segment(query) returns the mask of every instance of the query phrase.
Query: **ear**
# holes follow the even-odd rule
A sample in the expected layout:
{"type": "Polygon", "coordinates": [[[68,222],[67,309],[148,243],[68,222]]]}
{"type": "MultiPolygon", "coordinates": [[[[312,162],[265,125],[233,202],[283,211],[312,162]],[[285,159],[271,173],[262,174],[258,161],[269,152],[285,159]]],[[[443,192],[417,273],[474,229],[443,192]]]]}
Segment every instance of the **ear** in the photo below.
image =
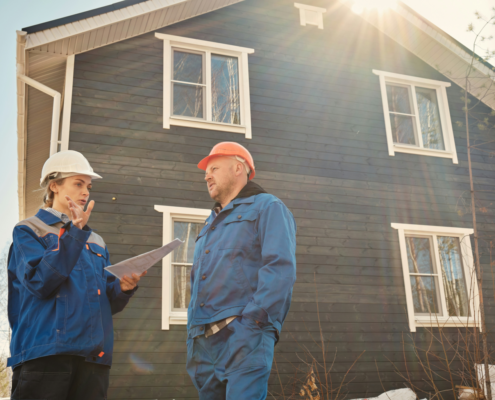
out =
{"type": "Polygon", "coordinates": [[[50,190],[55,193],[55,190],[54,190],[56,186],[56,183],[55,182],[51,182],[49,185],[50,190]]]}
{"type": "Polygon", "coordinates": [[[243,174],[245,170],[244,166],[239,162],[237,162],[236,165],[235,172],[236,176],[239,176],[243,174]]]}

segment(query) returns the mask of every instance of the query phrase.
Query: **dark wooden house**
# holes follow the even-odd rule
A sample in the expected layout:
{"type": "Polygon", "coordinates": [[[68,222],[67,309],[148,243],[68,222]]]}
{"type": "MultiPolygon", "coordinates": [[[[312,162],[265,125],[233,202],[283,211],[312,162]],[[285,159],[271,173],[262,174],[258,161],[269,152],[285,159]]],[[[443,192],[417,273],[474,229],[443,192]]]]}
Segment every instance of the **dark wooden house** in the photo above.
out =
{"type": "MultiPolygon", "coordinates": [[[[153,249],[176,236],[188,241],[188,246],[152,269],[125,311],[114,317],[116,343],[109,399],[194,399],[198,396],[185,370],[187,285],[195,233],[212,206],[198,163],[218,141],[236,141],[247,147],[256,159],[256,182],[283,201],[293,213],[298,224],[297,275],[292,305],[278,345],[269,390],[275,396],[299,391],[300,383],[289,384],[308,370],[308,350],[321,363],[320,330],[326,340],[327,366],[333,364],[330,376],[334,390],[345,379],[348,383],[339,393],[350,398],[370,396],[407,385],[402,373],[426,392],[433,390],[413,349],[431,348],[431,354],[443,354],[442,346],[431,337],[440,323],[444,336],[455,341],[460,327],[477,333],[479,300],[473,267],[472,218],[460,200],[470,191],[466,139],[462,94],[471,52],[403,4],[387,10],[361,9],[351,1],[327,0],[224,0],[127,0],[109,6],[24,29],[17,34],[19,189],[20,219],[33,215],[40,206],[38,184],[43,161],[62,148],[81,151],[104,180],[95,182],[92,197],[97,203],[90,224],[106,239],[113,263],[153,249]]],[[[469,95],[480,116],[494,110],[491,65],[479,60],[473,66],[469,95]]],[[[482,190],[479,201],[493,202],[495,160],[476,151],[472,156],[474,184],[482,190]]],[[[495,306],[489,255],[482,248],[485,276],[484,299],[488,331],[495,329],[495,306]]],[[[494,214],[479,211],[480,236],[495,233],[494,214]]],[[[488,134],[475,125],[470,134],[475,142],[489,141],[488,134]]],[[[451,388],[450,381],[435,377],[439,390],[451,388]]]]}

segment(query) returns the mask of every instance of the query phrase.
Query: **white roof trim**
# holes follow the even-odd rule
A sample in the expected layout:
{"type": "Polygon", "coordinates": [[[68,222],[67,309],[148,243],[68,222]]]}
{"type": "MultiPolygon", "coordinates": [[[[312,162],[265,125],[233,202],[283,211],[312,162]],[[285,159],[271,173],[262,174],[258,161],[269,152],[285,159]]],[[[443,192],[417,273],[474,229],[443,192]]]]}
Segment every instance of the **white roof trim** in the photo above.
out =
{"type": "MultiPolygon", "coordinates": [[[[422,30],[426,33],[433,39],[437,41],[463,59],[466,63],[471,63],[473,57],[465,51],[450,40],[444,36],[438,33],[434,28],[429,25],[425,23],[419,18],[415,15],[411,13],[403,7],[397,7],[396,11],[414,25],[422,30]]],[[[494,79],[494,71],[488,68],[487,66],[480,62],[475,60],[474,67],[484,73],[484,74],[491,75],[492,79],[494,79]]]]}
{"type": "Polygon", "coordinates": [[[26,50],[27,50],[69,37],[89,32],[99,28],[118,23],[129,19],[138,17],[161,9],[166,8],[189,1],[190,0],[150,0],[145,2],[136,4],[125,8],[113,11],[96,16],[37,32],[27,35],[26,42],[26,50]]]}
{"type": "Polygon", "coordinates": [[[26,51],[61,56],[68,56],[78,54],[160,29],[166,26],[237,3],[244,0],[149,0],[120,9],[62,25],[27,35],[26,51]]]}

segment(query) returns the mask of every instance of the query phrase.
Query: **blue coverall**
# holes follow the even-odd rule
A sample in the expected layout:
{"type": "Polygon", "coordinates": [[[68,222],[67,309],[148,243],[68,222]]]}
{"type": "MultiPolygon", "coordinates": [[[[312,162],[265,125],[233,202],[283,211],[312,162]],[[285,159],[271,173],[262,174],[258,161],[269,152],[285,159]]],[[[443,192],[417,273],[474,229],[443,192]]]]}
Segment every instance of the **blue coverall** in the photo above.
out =
{"type": "Polygon", "coordinates": [[[191,299],[188,310],[187,369],[198,391],[201,400],[226,398],[230,400],[248,399],[252,400],[265,399],[267,394],[267,384],[271,369],[275,344],[290,306],[292,290],[296,277],[296,224],[291,212],[277,197],[266,193],[256,184],[249,182],[245,189],[256,187],[261,189],[259,194],[234,199],[217,215],[212,211],[197,239],[191,276],[191,299]],[[232,316],[239,317],[213,336],[205,337],[205,325],[232,316]]]}
{"type": "Polygon", "coordinates": [[[37,358],[55,355],[72,355],[84,357],[86,361],[110,366],[112,362],[113,342],[113,328],[112,315],[122,310],[138,287],[127,293],[122,293],[119,280],[103,269],[110,264],[108,251],[102,238],[86,226],[82,231],[70,223],[64,225],[58,217],[42,209],[34,216],[18,223],[14,229],[12,250],[9,256],[8,271],[8,316],[12,331],[11,352],[7,365],[13,367],[37,358]]]}

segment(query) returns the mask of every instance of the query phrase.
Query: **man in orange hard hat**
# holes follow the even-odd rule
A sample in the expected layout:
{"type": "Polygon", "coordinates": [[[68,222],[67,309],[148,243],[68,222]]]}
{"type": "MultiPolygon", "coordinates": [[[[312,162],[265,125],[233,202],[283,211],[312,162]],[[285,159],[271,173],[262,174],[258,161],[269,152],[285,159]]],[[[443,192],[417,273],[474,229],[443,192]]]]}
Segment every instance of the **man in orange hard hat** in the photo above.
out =
{"type": "Polygon", "coordinates": [[[205,178],[210,196],[216,202],[197,239],[191,276],[191,299],[188,310],[187,369],[199,393],[200,400],[239,399],[261,400],[267,397],[267,386],[273,360],[274,348],[290,306],[292,290],[296,277],[296,224],[291,212],[278,198],[268,193],[252,181],[255,175],[254,161],[248,150],[238,143],[224,142],[214,146],[209,155],[198,164],[199,168],[206,171],[205,178]]]}

